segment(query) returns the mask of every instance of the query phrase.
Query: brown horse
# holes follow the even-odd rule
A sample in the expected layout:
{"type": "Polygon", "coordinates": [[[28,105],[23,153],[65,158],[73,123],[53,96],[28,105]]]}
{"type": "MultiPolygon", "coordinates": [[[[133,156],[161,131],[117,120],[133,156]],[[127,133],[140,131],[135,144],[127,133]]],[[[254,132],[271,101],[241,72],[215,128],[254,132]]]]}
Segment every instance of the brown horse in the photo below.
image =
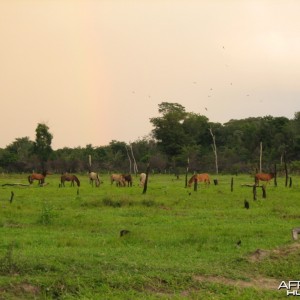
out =
{"type": "Polygon", "coordinates": [[[122,174],[123,177],[125,181],[125,185],[127,181],[127,186],[130,187],[128,186],[132,187],[133,182],[131,174],[122,174]]]}
{"type": "Polygon", "coordinates": [[[259,186],[259,181],[267,181],[265,182],[269,183],[269,181],[275,177],[275,174],[273,173],[259,173],[255,174],[255,185],[259,186]]]}
{"type": "Polygon", "coordinates": [[[121,186],[124,187],[125,185],[125,179],[122,174],[111,174],[111,183],[112,185],[115,181],[117,186],[121,186]]]}
{"type": "Polygon", "coordinates": [[[210,184],[210,178],[208,174],[206,173],[202,173],[204,174],[195,174],[189,179],[188,183],[188,187],[191,187],[192,183],[196,180],[198,181],[196,182],[204,182],[204,183],[206,186],[210,184]]]}
{"type": "Polygon", "coordinates": [[[28,176],[28,180],[30,184],[32,184],[34,180],[38,180],[39,184],[44,184],[46,175],[50,173],[46,172],[48,171],[44,171],[42,174],[38,173],[32,173],[32,174],[28,176]]]}
{"type": "Polygon", "coordinates": [[[80,182],[77,176],[76,175],[64,174],[61,177],[61,186],[65,186],[65,181],[71,181],[71,186],[74,186],[74,181],[76,182],[78,187],[80,186],[80,182]]]}

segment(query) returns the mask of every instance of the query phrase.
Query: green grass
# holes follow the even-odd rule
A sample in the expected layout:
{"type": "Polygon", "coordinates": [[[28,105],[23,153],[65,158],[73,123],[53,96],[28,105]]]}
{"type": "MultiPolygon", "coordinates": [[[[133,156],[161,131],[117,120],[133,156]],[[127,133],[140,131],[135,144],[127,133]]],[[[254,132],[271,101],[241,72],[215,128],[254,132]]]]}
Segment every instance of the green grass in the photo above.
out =
{"type": "MultiPolygon", "coordinates": [[[[282,280],[299,280],[299,244],[291,239],[291,229],[300,225],[299,196],[300,192],[299,177],[293,175],[293,188],[284,187],[284,178],[278,178],[277,188],[271,183],[267,188],[267,198],[263,200],[261,190],[257,189],[257,200],[253,201],[252,188],[240,185],[254,182],[249,175],[234,176],[234,190],[229,189],[232,176],[218,175],[218,186],[211,185],[208,189],[201,185],[195,193],[192,188],[184,189],[184,175],[178,180],[168,175],[155,175],[150,177],[147,194],[143,195],[135,177],[134,187],[119,188],[110,185],[108,174],[102,176],[103,184],[98,188],[89,186],[87,175],[79,176],[82,184],[78,191],[67,183],[65,188],[59,188],[59,174],[46,177],[47,186],[39,188],[36,182],[31,187],[5,186],[1,188],[0,199],[0,299],[282,299],[286,297],[285,291],[276,289],[282,280]],[[266,250],[267,255],[256,260],[249,260],[257,249],[266,250]],[[266,279],[274,280],[276,287],[264,285],[266,279]],[[244,208],[244,199],[250,201],[250,210],[244,208]],[[120,238],[120,231],[126,229],[130,232],[120,238]],[[10,204],[11,190],[16,195],[10,204]],[[236,245],[240,239],[241,245],[236,245]]],[[[0,183],[27,183],[27,174],[0,175],[0,183]]]]}

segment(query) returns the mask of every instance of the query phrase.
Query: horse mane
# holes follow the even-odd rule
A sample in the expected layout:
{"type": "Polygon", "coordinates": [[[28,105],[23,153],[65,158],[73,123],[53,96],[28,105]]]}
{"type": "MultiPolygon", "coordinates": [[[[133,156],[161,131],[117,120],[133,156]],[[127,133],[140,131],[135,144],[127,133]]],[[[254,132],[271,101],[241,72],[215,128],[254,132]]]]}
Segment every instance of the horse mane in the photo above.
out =
{"type": "Polygon", "coordinates": [[[188,183],[191,184],[194,180],[194,179],[197,174],[196,174],[192,175],[193,176],[189,179],[188,183]]]}

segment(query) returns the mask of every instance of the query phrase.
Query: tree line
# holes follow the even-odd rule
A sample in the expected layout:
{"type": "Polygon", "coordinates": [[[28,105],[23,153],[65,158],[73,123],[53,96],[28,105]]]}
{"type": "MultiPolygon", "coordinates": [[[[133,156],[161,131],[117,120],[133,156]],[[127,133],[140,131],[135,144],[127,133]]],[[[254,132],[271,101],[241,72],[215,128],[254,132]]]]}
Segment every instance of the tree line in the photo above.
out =
{"type": "Polygon", "coordinates": [[[94,146],[89,144],[84,147],[52,149],[51,144],[53,137],[48,126],[42,123],[37,124],[35,141],[31,141],[28,137],[16,138],[11,144],[0,150],[0,171],[5,172],[26,172],[39,171],[47,169],[53,172],[85,172],[91,168],[100,172],[143,172],[149,163],[153,172],[165,172],[178,173],[182,172],[188,167],[191,172],[216,172],[216,158],[219,173],[250,173],[259,168],[260,156],[262,154],[263,170],[271,173],[276,163],[279,169],[283,162],[287,162],[291,171],[300,171],[300,112],[296,112],[293,119],[269,116],[261,117],[253,117],[237,120],[231,120],[224,124],[211,122],[206,116],[186,111],[185,107],[178,103],[161,102],[158,107],[159,116],[149,119],[154,128],[148,135],[129,144],[121,141],[112,140],[107,146],[94,146]]]}

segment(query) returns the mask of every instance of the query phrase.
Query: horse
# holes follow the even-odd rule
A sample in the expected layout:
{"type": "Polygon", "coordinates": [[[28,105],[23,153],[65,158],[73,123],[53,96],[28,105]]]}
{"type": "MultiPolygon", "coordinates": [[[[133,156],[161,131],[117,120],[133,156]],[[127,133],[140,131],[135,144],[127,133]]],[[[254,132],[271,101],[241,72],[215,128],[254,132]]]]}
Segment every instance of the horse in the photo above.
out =
{"type": "Polygon", "coordinates": [[[268,185],[269,181],[275,177],[275,174],[273,173],[258,173],[256,174],[255,175],[255,185],[259,186],[259,181],[266,181],[268,185]]]}
{"type": "Polygon", "coordinates": [[[125,184],[127,181],[127,186],[130,187],[128,186],[132,187],[133,182],[131,174],[122,174],[123,177],[125,181],[125,184]]]}
{"type": "Polygon", "coordinates": [[[42,174],[38,173],[32,173],[32,174],[28,176],[28,181],[31,185],[32,184],[34,180],[38,180],[39,184],[44,184],[46,175],[49,174],[47,171],[43,171],[42,174]]]}
{"type": "Polygon", "coordinates": [[[113,182],[116,182],[116,185],[119,186],[125,186],[125,179],[122,174],[111,174],[111,184],[112,186],[113,182]]]}
{"type": "Polygon", "coordinates": [[[74,186],[74,181],[76,182],[78,187],[80,186],[80,182],[77,176],[76,175],[64,174],[61,177],[61,186],[65,186],[65,181],[71,181],[71,186],[74,186]]]}
{"type": "Polygon", "coordinates": [[[98,187],[100,186],[100,179],[98,173],[94,172],[91,172],[90,170],[89,175],[90,184],[93,186],[95,184],[93,184],[95,180],[95,182],[96,187],[98,187]]]}
{"type": "Polygon", "coordinates": [[[204,183],[206,186],[210,184],[210,178],[208,174],[206,173],[202,173],[204,174],[195,174],[189,179],[188,183],[188,187],[191,187],[192,183],[196,180],[198,181],[196,182],[204,182],[204,183]]]}
{"type": "Polygon", "coordinates": [[[144,187],[146,179],[146,173],[141,173],[140,176],[140,185],[139,183],[140,187],[144,187]]]}

